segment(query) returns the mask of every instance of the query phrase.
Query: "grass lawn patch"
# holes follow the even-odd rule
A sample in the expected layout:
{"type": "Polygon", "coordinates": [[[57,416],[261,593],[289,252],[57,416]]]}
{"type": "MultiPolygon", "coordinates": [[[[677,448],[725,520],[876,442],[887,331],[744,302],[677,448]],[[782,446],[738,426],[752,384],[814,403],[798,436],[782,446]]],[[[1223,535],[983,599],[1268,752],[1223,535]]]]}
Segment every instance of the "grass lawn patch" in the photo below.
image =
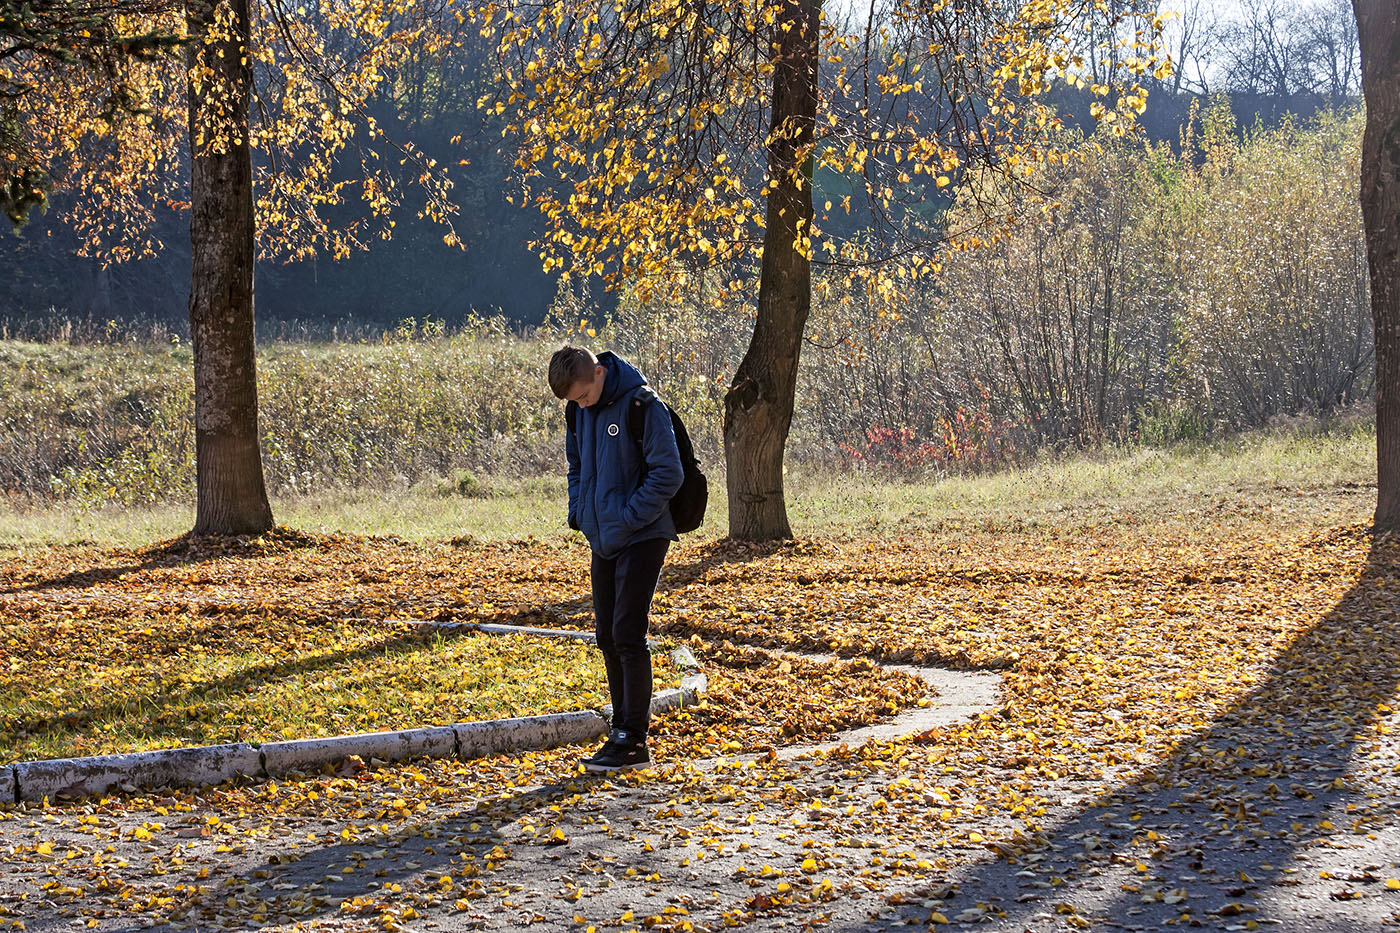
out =
{"type": "MultiPolygon", "coordinates": [[[[0,675],[0,761],[14,761],[242,741],[255,742],[418,727],[603,706],[608,700],[600,654],[589,644],[541,638],[414,630],[362,621],[330,622],[275,613],[202,615],[156,607],[124,614],[71,606],[55,611],[6,614],[0,622],[0,643],[6,647],[0,675]]],[[[679,685],[679,675],[664,652],[656,657],[658,689],[679,685]]]]}

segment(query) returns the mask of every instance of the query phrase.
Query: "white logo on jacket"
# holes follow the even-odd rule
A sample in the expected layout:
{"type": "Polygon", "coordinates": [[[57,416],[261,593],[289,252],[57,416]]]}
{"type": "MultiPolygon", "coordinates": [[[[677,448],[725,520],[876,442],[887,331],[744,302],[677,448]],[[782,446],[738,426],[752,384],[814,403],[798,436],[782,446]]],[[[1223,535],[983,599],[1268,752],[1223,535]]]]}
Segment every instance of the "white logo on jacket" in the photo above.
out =
{"type": "Polygon", "coordinates": [[[607,431],[610,436],[617,436],[619,432],[619,426],[616,424],[609,424],[607,431]]]}

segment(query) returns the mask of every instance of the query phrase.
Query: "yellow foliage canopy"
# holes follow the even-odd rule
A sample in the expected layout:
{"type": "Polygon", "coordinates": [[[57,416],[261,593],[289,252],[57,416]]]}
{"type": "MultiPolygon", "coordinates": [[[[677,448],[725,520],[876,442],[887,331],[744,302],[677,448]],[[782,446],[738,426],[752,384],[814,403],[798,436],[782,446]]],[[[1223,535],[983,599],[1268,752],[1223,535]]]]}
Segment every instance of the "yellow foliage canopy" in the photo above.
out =
{"type": "Polygon", "coordinates": [[[451,46],[451,0],[362,0],[293,8],[281,0],[253,3],[251,35],[243,61],[253,72],[252,126],[234,125],[216,90],[191,131],[187,91],[217,80],[206,59],[233,30],[229,3],[216,3],[208,25],[195,36],[179,8],[129,25],[132,31],[172,32],[185,40],[187,53],[121,61],[122,79],[137,104],[136,112],[112,118],[107,77],[45,57],[20,54],[5,61],[3,78],[31,87],[21,125],[29,147],[55,174],[56,190],[77,193],[66,216],[80,235],[84,251],[115,262],[151,254],[162,246],[152,230],[158,209],[189,207],[185,191],[189,146],[218,148],[246,133],[254,152],[259,257],[303,258],[322,250],[341,257],[391,233],[391,213],[405,206],[407,187],[417,186],[422,194],[416,211],[447,226],[447,241],[455,244],[448,173],[411,143],[392,140],[367,109],[373,98],[394,94],[394,77],[416,54],[438,55],[451,46]]]}
{"type": "MultiPolygon", "coordinates": [[[[506,118],[526,194],[551,223],[539,246],[546,268],[606,276],[613,284],[667,276],[679,265],[746,264],[761,255],[765,236],[764,202],[776,180],[763,170],[763,152],[781,137],[798,138],[796,126],[770,127],[771,90],[781,31],[791,23],[790,0],[707,3],[651,0],[501,0],[481,6],[475,16],[483,35],[496,41],[502,69],[500,90],[479,103],[506,118]]],[[[1059,118],[1040,97],[1057,81],[1086,86],[1086,55],[1103,56],[1093,116],[1117,135],[1126,133],[1146,104],[1141,75],[1166,73],[1171,64],[1156,54],[1162,19],[1143,13],[1112,14],[1102,3],[1031,0],[1007,15],[994,4],[898,1],[860,21],[823,15],[820,43],[816,133],[800,159],[797,186],[824,192],[811,229],[798,225],[796,246],[810,258],[865,275],[881,261],[902,255],[916,274],[933,270],[946,241],[927,218],[940,190],[969,175],[990,172],[1027,185],[1038,166],[1068,158],[1059,118]],[[1082,38],[1087,24],[1108,39],[1086,45],[1082,38]],[[860,243],[850,233],[852,211],[862,216],[860,243]]]]}

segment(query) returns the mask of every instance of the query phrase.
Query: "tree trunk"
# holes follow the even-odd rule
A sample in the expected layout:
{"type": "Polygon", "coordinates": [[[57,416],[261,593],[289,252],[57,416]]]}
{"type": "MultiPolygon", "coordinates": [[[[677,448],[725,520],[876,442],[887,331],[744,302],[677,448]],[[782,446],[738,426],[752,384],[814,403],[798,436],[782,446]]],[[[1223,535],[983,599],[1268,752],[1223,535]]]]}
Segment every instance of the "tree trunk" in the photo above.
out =
{"type": "Polygon", "coordinates": [[[730,536],[743,541],[792,537],[783,491],[783,456],[793,414],[797,372],[804,329],[811,307],[810,233],[813,216],[811,152],[816,112],[818,34],[821,0],[790,0],[783,6],[774,33],[780,51],[774,74],[771,135],[767,143],[769,190],[756,323],[751,342],[726,396],[723,432],[727,472],[730,536]]]}
{"type": "Polygon", "coordinates": [[[1375,521],[1377,528],[1400,528],[1400,8],[1394,0],[1353,0],[1360,37],[1363,89],[1366,107],[1366,124],[1362,160],[1361,203],[1368,247],[1375,349],[1378,493],[1375,521]]]}
{"type": "Polygon", "coordinates": [[[248,130],[251,72],[248,64],[249,0],[219,0],[214,4],[192,0],[186,10],[190,35],[189,125],[191,156],[191,238],[193,262],[189,311],[194,355],[197,498],[196,534],[257,534],[274,527],[265,487],[259,445],[253,314],[254,236],[251,159],[248,130]]]}

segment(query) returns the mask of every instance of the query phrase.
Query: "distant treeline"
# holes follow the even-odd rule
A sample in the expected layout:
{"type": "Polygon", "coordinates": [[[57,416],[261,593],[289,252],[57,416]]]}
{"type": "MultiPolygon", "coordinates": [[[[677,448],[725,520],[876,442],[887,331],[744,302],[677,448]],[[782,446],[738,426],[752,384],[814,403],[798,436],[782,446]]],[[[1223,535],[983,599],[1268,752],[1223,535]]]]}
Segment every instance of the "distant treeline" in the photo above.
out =
{"type": "MultiPolygon", "coordinates": [[[[459,101],[406,120],[402,112],[383,114],[383,122],[399,121],[430,156],[445,161],[467,160],[466,180],[454,189],[461,211],[453,222],[466,247],[462,250],[443,244],[441,226],[408,217],[399,222],[393,239],[338,261],[328,257],[303,263],[260,262],[257,270],[256,311],[274,336],[285,323],[324,333],[391,328],[404,318],[441,320],[457,326],[473,312],[502,315],[516,324],[540,323],[558,288],[557,276],[545,273],[529,244],[544,228],[535,209],[508,200],[513,190],[510,161],[489,118],[459,101]]],[[[61,222],[62,203],[35,217],[21,233],[0,232],[0,323],[12,334],[40,336],[76,321],[102,328],[108,322],[154,321],[179,334],[186,328],[190,262],[186,213],[163,210],[157,233],[165,249],[155,258],[111,266],[76,255],[78,240],[61,222]]],[[[1283,96],[1243,92],[1230,96],[1241,127],[1277,126],[1285,114],[1311,115],[1326,104],[1327,97],[1307,90],[1283,96]]],[[[1176,143],[1196,94],[1171,92],[1166,86],[1156,88],[1141,121],[1148,141],[1176,143]]],[[[1058,92],[1056,104],[1071,124],[1090,126],[1088,92],[1058,92]]],[[[599,312],[613,308],[616,298],[597,287],[591,291],[599,312]]]]}

